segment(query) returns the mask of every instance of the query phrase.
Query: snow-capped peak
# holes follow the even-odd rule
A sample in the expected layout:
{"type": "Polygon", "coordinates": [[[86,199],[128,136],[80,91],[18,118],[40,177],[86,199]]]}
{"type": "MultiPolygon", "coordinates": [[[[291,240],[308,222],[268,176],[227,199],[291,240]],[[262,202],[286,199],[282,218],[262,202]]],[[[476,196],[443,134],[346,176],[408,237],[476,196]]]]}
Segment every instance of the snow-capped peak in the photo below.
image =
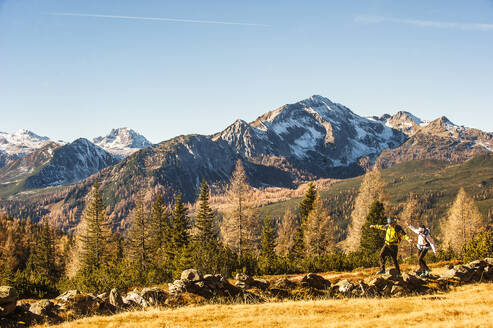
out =
{"type": "Polygon", "coordinates": [[[119,156],[124,157],[128,156],[137,151],[141,149],[152,145],[144,136],[129,128],[123,127],[124,128],[112,129],[108,135],[104,137],[98,137],[93,139],[94,144],[98,146],[115,155],[119,156]]]}
{"type": "Polygon", "coordinates": [[[38,135],[31,131],[25,129],[21,129],[11,133],[0,132],[0,151],[12,155],[22,156],[30,153],[42,147],[46,144],[51,141],[48,137],[38,135]]]}

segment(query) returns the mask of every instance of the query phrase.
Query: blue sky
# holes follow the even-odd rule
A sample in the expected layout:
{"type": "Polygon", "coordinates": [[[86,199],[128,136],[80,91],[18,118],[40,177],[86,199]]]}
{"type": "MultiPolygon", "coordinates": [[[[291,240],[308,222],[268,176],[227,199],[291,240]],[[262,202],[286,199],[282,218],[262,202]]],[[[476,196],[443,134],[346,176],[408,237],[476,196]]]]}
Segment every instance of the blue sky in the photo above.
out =
{"type": "Polygon", "coordinates": [[[38,0],[0,0],[0,131],[9,132],[22,128],[56,139],[73,140],[78,137],[91,138],[108,133],[111,128],[127,126],[137,130],[156,143],[181,134],[195,133],[208,134],[221,130],[238,118],[250,121],[269,110],[318,94],[345,105],[360,115],[377,115],[407,110],[425,119],[432,119],[444,115],[458,124],[492,131],[493,93],[493,0],[447,1],[385,1],[289,1],[247,1],[83,0],[38,0]],[[90,15],[130,16],[135,18],[100,17],[90,15]],[[81,14],[90,16],[59,15],[81,14]]]}

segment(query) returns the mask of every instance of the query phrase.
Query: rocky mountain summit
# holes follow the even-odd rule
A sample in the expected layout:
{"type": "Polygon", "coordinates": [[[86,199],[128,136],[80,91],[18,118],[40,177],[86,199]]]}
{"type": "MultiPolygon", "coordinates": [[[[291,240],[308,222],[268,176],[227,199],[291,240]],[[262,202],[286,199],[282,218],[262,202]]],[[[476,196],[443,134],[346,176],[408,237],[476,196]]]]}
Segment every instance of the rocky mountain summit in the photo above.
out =
{"type": "Polygon", "coordinates": [[[40,136],[28,130],[22,129],[9,134],[10,133],[0,132],[0,168],[4,166],[8,163],[16,159],[24,156],[44,146],[52,141],[48,137],[40,136]]]}
{"type": "Polygon", "coordinates": [[[407,141],[398,147],[384,150],[378,157],[375,163],[376,167],[385,168],[396,164],[413,160],[430,159],[443,160],[454,164],[463,162],[483,152],[491,152],[493,149],[493,134],[476,129],[459,126],[453,123],[445,117],[441,117],[417,128],[407,141]]]}
{"type": "Polygon", "coordinates": [[[112,154],[122,158],[126,157],[143,148],[148,147],[152,145],[144,136],[131,129],[124,127],[125,128],[112,129],[109,134],[104,137],[98,137],[93,139],[93,143],[103,149],[112,154]]]}

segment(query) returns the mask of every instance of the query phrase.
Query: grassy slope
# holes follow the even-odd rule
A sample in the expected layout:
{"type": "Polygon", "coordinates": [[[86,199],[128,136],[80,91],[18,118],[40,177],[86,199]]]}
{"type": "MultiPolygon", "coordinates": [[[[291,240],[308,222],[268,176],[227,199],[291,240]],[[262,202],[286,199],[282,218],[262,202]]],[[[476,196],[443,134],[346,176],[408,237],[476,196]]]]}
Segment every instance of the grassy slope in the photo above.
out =
{"type": "Polygon", "coordinates": [[[324,300],[257,304],[251,305],[217,305],[193,306],[175,309],[154,309],[147,311],[124,313],[108,317],[93,317],[63,324],[55,327],[143,327],[147,328],[164,327],[225,327],[264,327],[268,328],[293,327],[376,327],[380,328],[413,327],[490,327],[493,320],[493,283],[464,286],[445,294],[399,298],[324,300]]]}
{"type": "MultiPolygon", "coordinates": [[[[440,218],[445,215],[448,208],[454,200],[459,187],[463,187],[471,196],[485,189],[493,187],[493,154],[482,154],[460,165],[448,166],[446,162],[431,160],[413,161],[400,164],[382,171],[382,177],[386,185],[386,190],[390,201],[394,204],[405,203],[410,192],[420,194],[442,192],[444,193],[433,206],[440,218]]],[[[333,185],[325,190],[321,191],[322,199],[330,194],[344,193],[353,190],[358,190],[362,177],[357,178],[347,179],[333,185]]],[[[295,209],[301,198],[296,198],[288,201],[276,203],[263,207],[263,211],[275,217],[282,216],[286,208],[295,209]]],[[[493,198],[476,202],[485,215],[488,210],[493,207],[493,198]]]]}

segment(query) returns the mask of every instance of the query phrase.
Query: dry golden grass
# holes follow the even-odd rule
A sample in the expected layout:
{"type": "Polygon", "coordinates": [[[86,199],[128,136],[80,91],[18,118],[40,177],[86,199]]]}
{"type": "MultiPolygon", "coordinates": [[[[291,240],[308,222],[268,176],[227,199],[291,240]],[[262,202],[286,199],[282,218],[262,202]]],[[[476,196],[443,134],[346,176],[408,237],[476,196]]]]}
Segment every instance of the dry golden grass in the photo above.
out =
{"type": "Polygon", "coordinates": [[[219,328],[242,327],[267,327],[271,328],[292,327],[376,327],[380,328],[411,327],[493,327],[493,284],[477,284],[460,287],[450,293],[389,299],[353,299],[289,302],[248,305],[211,305],[170,309],[155,309],[147,311],[124,313],[108,317],[94,317],[63,324],[55,327],[122,327],[165,328],[192,327],[215,327],[219,328]]]}

